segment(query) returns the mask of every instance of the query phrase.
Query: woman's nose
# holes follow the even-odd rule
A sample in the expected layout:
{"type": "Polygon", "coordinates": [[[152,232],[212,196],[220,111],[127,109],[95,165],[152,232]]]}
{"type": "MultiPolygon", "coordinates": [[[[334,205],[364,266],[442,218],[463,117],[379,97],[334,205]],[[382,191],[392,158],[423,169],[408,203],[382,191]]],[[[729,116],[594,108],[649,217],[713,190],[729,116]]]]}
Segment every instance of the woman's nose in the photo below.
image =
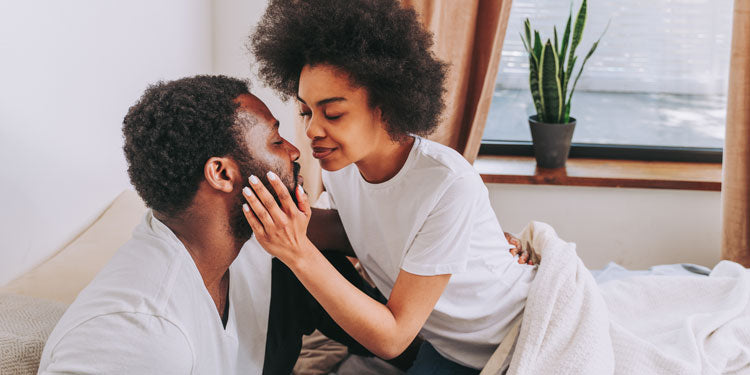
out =
{"type": "Polygon", "coordinates": [[[305,121],[306,133],[307,137],[312,140],[318,138],[322,138],[325,134],[324,130],[313,114],[305,121]]]}

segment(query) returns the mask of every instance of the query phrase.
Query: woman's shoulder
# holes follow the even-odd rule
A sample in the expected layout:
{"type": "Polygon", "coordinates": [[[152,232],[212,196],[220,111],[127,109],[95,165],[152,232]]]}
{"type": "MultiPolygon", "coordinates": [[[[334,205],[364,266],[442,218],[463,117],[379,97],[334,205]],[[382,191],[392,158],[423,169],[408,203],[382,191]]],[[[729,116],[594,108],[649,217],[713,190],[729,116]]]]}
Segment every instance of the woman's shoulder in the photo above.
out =
{"type": "Polygon", "coordinates": [[[473,176],[478,174],[472,165],[460,154],[456,150],[437,142],[423,138],[418,138],[419,143],[418,148],[418,159],[414,168],[433,172],[440,175],[435,177],[454,178],[473,176]]]}

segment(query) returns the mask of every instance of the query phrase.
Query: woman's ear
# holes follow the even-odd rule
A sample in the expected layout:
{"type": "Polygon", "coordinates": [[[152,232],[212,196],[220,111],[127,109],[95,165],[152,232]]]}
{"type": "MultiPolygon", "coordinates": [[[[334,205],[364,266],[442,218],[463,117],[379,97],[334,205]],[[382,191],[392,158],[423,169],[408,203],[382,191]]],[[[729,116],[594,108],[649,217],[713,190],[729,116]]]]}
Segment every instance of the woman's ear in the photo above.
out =
{"type": "Polygon", "coordinates": [[[374,118],[378,121],[382,123],[384,123],[383,115],[382,110],[380,107],[376,107],[373,112],[374,118]]]}
{"type": "Polygon", "coordinates": [[[238,167],[234,161],[228,158],[222,157],[212,157],[204,164],[204,177],[209,186],[215,189],[227,193],[234,191],[234,183],[239,177],[240,179],[238,167]]]}

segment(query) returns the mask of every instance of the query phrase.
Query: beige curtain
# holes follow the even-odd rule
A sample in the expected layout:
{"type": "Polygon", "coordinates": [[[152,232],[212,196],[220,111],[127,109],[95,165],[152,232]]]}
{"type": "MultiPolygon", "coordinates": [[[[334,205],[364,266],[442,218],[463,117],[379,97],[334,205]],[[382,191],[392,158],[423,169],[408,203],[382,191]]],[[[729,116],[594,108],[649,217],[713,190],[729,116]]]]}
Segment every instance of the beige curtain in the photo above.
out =
{"type": "Polygon", "coordinates": [[[414,7],[429,30],[434,34],[435,42],[434,51],[439,58],[451,64],[447,85],[446,109],[442,123],[431,139],[452,147],[461,153],[468,161],[473,162],[478,153],[494,89],[504,37],[510,13],[511,0],[401,0],[404,4],[414,7]]]}
{"type": "Polygon", "coordinates": [[[728,100],[726,131],[723,165],[722,198],[723,223],[722,244],[722,257],[742,264],[746,267],[750,267],[750,0],[735,0],[732,43],[732,48],[728,100]]]}
{"type": "MultiPolygon", "coordinates": [[[[435,40],[434,51],[438,57],[451,65],[447,81],[446,110],[439,128],[430,138],[455,149],[472,163],[478,153],[494,89],[501,51],[511,7],[511,0],[402,0],[403,4],[414,7],[424,24],[434,35],[435,40]]],[[[319,164],[311,155],[311,151],[301,123],[296,123],[297,143],[302,153],[300,161],[307,191],[311,198],[316,198],[322,189],[319,164]]]]}

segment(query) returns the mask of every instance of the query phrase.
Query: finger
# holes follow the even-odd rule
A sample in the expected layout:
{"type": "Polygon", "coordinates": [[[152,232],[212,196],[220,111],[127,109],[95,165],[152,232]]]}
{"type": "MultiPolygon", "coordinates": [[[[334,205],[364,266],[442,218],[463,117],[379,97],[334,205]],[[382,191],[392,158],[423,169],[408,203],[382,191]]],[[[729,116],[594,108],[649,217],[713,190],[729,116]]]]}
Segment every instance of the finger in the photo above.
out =
{"type": "Polygon", "coordinates": [[[250,209],[249,205],[247,203],[243,203],[242,208],[244,214],[256,237],[265,236],[265,231],[262,224],[255,215],[250,209]]]}
{"type": "Polygon", "coordinates": [[[510,253],[514,256],[518,254],[520,250],[516,247],[513,247],[509,249],[510,253]]]}
{"type": "MultiPolygon", "coordinates": [[[[271,217],[274,223],[284,226],[287,222],[287,216],[281,209],[272,195],[260,181],[256,176],[252,175],[249,180],[251,187],[257,198],[271,217]]],[[[251,204],[253,211],[258,215],[258,211],[255,210],[255,207],[251,204]]],[[[267,224],[261,219],[263,219],[260,215],[258,216],[264,224],[267,224]]],[[[267,226],[265,230],[269,230],[267,226]]]]}
{"type": "Polygon", "coordinates": [[[515,247],[519,249],[523,249],[522,243],[521,243],[519,239],[515,238],[511,238],[511,242],[510,243],[515,246],[515,247]]]}
{"type": "Polygon", "coordinates": [[[296,207],[291,197],[287,188],[281,181],[275,173],[270,170],[267,174],[268,179],[270,183],[277,195],[282,206],[283,211],[288,214],[293,213],[292,209],[296,207]]]}
{"type": "Polygon", "coordinates": [[[298,209],[304,213],[306,217],[310,218],[311,214],[311,209],[308,196],[304,191],[302,185],[298,185],[295,191],[299,205],[298,204],[298,209]]]}
{"type": "Polygon", "coordinates": [[[258,199],[253,191],[249,187],[245,187],[243,190],[243,195],[249,205],[249,207],[260,222],[263,226],[265,232],[273,228],[274,224],[274,220],[266,209],[262,202],[258,199]]]}
{"type": "Polygon", "coordinates": [[[519,264],[523,264],[527,262],[528,260],[528,253],[522,253],[520,257],[519,258],[519,264]]]}

